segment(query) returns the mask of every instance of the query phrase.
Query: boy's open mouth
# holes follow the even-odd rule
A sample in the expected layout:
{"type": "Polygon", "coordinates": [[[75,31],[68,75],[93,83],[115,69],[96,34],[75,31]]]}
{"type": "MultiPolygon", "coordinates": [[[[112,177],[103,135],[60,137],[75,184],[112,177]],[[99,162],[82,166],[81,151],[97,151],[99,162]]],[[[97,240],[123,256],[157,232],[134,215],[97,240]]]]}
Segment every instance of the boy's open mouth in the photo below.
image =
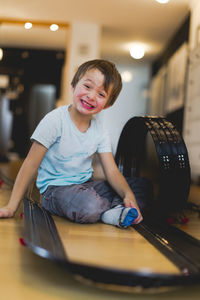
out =
{"type": "Polygon", "coordinates": [[[81,100],[82,105],[86,108],[89,109],[93,109],[94,107],[94,106],[83,100],[81,100]]]}

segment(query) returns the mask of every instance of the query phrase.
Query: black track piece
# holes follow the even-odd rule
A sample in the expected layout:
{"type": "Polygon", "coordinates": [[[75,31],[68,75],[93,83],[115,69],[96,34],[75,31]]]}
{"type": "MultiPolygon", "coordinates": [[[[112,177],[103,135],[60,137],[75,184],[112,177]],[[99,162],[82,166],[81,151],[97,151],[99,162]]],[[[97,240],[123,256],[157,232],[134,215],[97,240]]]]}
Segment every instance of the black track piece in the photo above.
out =
{"type": "Polygon", "coordinates": [[[184,238],[178,230],[172,237],[171,235],[170,245],[163,244],[162,229],[154,228],[149,224],[137,225],[136,228],[141,234],[169,258],[173,262],[180,268],[180,275],[172,274],[165,274],[153,273],[145,271],[128,271],[124,269],[97,267],[73,262],[68,259],[65,253],[53,219],[50,214],[35,203],[33,203],[25,199],[24,202],[24,240],[28,248],[29,248],[36,254],[44,258],[52,260],[60,264],[62,268],[66,269],[75,275],[78,275],[97,283],[109,284],[130,287],[140,287],[144,289],[152,288],[169,287],[198,283],[200,279],[199,260],[197,258],[197,267],[195,267],[195,260],[199,252],[199,246],[197,242],[191,238],[188,242],[188,246],[196,246],[197,253],[191,252],[190,250],[190,254],[195,254],[195,259],[188,260],[188,247],[186,250],[184,255],[177,250],[173,240],[179,239],[183,248],[185,247],[184,238]]]}
{"type": "Polygon", "coordinates": [[[134,117],[127,122],[123,129],[119,140],[115,160],[121,172],[126,176],[145,177],[150,180],[152,179],[147,176],[155,171],[157,167],[157,182],[153,182],[156,187],[156,191],[152,207],[156,214],[167,215],[167,214],[177,212],[183,209],[186,205],[188,198],[191,182],[189,161],[186,147],[184,142],[174,125],[164,118],[150,117],[134,117]],[[158,166],[153,166],[147,160],[147,154],[149,147],[146,141],[147,133],[149,133],[155,146],[154,152],[158,162],[158,166]],[[146,174],[142,175],[141,169],[146,169],[146,174]]]}
{"type": "Polygon", "coordinates": [[[179,229],[171,225],[159,221],[154,218],[150,217],[145,217],[144,221],[138,225],[134,227],[137,231],[141,234],[152,244],[158,249],[176,265],[180,269],[182,274],[185,275],[199,274],[200,270],[200,254],[199,256],[200,248],[200,241],[196,239],[179,229]]]}
{"type": "Polygon", "coordinates": [[[66,257],[64,249],[58,234],[57,229],[53,220],[50,214],[44,209],[40,207],[35,203],[28,201],[30,200],[24,199],[24,227],[23,234],[24,240],[26,245],[31,249],[38,255],[48,259],[57,260],[61,260],[66,259],[66,257]]]}

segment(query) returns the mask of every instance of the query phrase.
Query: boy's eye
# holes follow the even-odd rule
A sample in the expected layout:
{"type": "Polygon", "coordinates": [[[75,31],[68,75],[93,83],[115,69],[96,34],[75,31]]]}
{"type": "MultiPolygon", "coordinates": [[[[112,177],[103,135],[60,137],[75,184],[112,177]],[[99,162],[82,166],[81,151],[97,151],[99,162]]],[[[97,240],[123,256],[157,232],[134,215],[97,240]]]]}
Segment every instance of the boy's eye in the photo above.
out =
{"type": "Polygon", "coordinates": [[[85,87],[89,89],[91,87],[89,85],[85,84],[84,85],[85,87]]]}
{"type": "Polygon", "coordinates": [[[103,93],[99,93],[99,96],[104,97],[105,97],[105,94],[103,93]]]}

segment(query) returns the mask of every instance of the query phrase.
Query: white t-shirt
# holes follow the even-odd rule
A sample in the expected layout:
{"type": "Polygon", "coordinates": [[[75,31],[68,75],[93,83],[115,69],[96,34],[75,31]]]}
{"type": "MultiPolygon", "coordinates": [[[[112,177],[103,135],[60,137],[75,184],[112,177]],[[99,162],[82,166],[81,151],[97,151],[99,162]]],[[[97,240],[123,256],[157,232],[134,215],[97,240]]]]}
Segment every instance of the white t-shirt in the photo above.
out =
{"type": "Polygon", "coordinates": [[[90,126],[86,132],[80,132],[71,119],[68,110],[69,105],[65,106],[62,106],[50,112],[42,119],[30,138],[37,141],[48,149],[38,171],[37,186],[42,194],[45,191],[49,185],[57,185],[61,186],[63,185],[80,184],[87,181],[91,177],[93,172],[92,163],[92,155],[96,152],[100,153],[107,152],[111,152],[111,143],[107,132],[99,119],[92,118],[90,126]]]}

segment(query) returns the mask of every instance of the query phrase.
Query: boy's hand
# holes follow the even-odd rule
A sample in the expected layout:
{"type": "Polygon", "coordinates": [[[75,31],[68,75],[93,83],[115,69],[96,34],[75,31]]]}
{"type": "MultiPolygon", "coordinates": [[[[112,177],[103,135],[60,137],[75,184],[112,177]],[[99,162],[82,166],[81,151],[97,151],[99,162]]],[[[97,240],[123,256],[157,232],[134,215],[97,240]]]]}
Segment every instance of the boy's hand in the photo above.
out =
{"type": "Polygon", "coordinates": [[[15,212],[14,211],[14,210],[7,206],[0,208],[0,218],[9,218],[13,217],[15,212]]]}
{"type": "Polygon", "coordinates": [[[125,207],[129,207],[136,208],[138,212],[138,217],[134,220],[133,224],[139,224],[143,219],[142,215],[138,206],[135,199],[133,199],[129,197],[125,197],[123,201],[125,206],[125,207]]]}

